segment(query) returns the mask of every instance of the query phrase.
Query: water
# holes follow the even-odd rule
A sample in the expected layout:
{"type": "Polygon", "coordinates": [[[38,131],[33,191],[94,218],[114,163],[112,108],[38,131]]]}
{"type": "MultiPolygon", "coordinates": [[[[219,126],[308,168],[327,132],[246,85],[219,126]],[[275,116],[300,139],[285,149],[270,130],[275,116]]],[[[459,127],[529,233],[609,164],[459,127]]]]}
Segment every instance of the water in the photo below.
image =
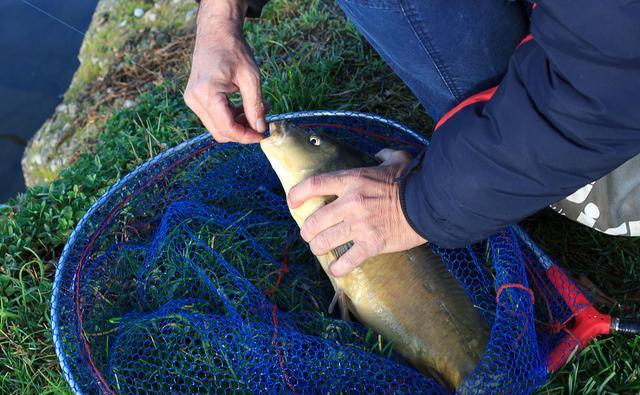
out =
{"type": "Polygon", "coordinates": [[[0,204],[25,189],[21,169],[20,162],[26,143],[55,109],[60,102],[78,65],[77,55],[83,38],[82,33],[88,28],[97,0],[0,0],[0,204]],[[41,12],[32,6],[40,8],[41,12]]]}

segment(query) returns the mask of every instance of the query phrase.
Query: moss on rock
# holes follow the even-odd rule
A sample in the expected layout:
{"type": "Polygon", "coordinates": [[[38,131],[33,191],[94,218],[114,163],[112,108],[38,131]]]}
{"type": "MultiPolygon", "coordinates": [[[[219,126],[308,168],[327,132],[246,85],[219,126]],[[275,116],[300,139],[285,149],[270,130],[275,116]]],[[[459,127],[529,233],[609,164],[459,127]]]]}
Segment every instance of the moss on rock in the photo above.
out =
{"type": "MultiPolygon", "coordinates": [[[[197,5],[193,0],[158,0],[154,1],[128,0],[101,0],[98,4],[79,54],[80,65],[74,76],[63,102],[32,138],[25,151],[22,162],[22,168],[27,186],[50,182],[59,176],[61,170],[75,160],[81,152],[86,152],[104,127],[104,123],[115,108],[130,106],[135,103],[135,97],[146,83],[160,83],[165,73],[151,70],[147,73],[136,73],[150,58],[145,52],[161,49],[175,41],[176,36],[189,36],[194,28],[197,5]],[[133,72],[134,77],[143,77],[139,81],[123,78],[126,72],[133,72]],[[151,73],[157,78],[148,78],[151,73]]],[[[184,69],[184,64],[178,68],[184,69]]]]}

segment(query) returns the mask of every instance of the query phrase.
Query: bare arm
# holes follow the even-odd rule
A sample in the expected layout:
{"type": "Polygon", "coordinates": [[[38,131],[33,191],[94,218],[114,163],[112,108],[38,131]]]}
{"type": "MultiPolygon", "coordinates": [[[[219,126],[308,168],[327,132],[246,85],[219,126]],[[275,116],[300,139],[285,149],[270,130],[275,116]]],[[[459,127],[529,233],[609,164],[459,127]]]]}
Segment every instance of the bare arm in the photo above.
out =
{"type": "Polygon", "coordinates": [[[242,28],[248,5],[246,0],[202,0],[198,14],[196,39],[190,76],[184,95],[185,102],[195,112],[212,135],[219,142],[227,142],[254,143],[259,141],[267,127],[264,117],[264,106],[261,93],[259,71],[250,48],[243,36],[242,28]],[[239,91],[242,97],[242,108],[235,108],[229,103],[227,95],[239,91]]]}

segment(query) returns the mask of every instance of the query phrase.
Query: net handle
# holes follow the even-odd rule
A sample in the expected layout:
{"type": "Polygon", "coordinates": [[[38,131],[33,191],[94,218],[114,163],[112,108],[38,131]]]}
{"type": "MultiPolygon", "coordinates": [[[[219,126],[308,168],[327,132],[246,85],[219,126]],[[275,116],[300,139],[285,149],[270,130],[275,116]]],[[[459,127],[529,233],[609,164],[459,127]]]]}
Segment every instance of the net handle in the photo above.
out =
{"type": "Polygon", "coordinates": [[[513,229],[517,236],[533,253],[543,267],[550,282],[574,315],[572,326],[564,328],[566,334],[550,352],[546,360],[547,372],[554,372],[561,368],[568,360],[574,352],[579,352],[598,336],[611,334],[613,318],[609,315],[599,312],[592,304],[585,295],[559,266],[549,258],[521,227],[514,225],[513,229]]]}

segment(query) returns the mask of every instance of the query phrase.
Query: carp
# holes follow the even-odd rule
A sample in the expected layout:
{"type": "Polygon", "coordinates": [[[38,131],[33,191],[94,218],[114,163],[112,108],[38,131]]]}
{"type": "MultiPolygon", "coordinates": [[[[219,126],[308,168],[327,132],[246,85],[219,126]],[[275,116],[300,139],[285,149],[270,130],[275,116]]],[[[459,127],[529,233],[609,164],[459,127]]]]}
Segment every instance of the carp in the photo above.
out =
{"type": "MultiPolygon", "coordinates": [[[[349,248],[347,244],[317,258],[336,291],[341,309],[346,309],[363,324],[371,328],[393,343],[393,347],[418,370],[432,376],[449,388],[458,388],[479,362],[489,338],[489,327],[440,258],[426,244],[406,251],[383,254],[370,258],[346,276],[336,277],[329,275],[328,266],[349,248]]],[[[378,161],[372,156],[320,133],[310,132],[283,122],[272,122],[270,126],[270,136],[262,140],[260,145],[287,194],[294,185],[311,176],[340,170],[377,165],[378,161]]],[[[309,199],[300,208],[289,210],[299,226],[316,210],[334,200],[335,196],[309,199]]]]}

